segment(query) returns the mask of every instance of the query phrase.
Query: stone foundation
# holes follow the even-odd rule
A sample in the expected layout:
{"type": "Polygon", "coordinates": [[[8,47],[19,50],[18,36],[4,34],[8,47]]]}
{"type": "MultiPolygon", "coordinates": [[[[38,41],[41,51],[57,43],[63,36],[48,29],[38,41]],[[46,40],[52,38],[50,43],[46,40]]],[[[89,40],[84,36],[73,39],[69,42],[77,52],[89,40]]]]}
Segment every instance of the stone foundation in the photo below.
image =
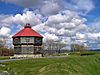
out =
{"type": "Polygon", "coordinates": [[[17,58],[41,58],[42,56],[42,54],[28,54],[30,55],[26,54],[21,54],[23,55],[19,54],[21,55],[15,55],[12,57],[17,58]]]}

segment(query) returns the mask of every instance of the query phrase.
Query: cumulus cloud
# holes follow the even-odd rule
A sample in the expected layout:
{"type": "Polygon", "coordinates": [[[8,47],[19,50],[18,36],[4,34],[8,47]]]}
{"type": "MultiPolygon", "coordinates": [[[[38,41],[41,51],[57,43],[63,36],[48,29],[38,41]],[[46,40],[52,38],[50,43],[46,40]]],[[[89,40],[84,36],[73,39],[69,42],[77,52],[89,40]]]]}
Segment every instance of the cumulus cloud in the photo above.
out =
{"type": "Polygon", "coordinates": [[[66,13],[63,14],[61,13],[55,15],[49,16],[47,22],[46,20],[46,25],[50,28],[55,28],[55,30],[58,30],[54,33],[58,35],[63,35],[64,37],[64,35],[68,36],[75,35],[76,32],[83,30],[84,30],[88,27],[83,23],[87,20],[81,17],[77,15],[79,14],[75,15],[77,14],[71,11],[67,10],[66,13]],[[69,12],[70,14],[71,15],[68,14],[69,12]]]}
{"type": "Polygon", "coordinates": [[[37,24],[41,23],[41,21],[37,15],[34,15],[36,14],[31,11],[26,11],[26,12],[21,15],[22,14],[17,14],[14,16],[13,17],[13,22],[19,24],[24,24],[29,23],[33,25],[37,25],[37,24]]]}
{"type": "Polygon", "coordinates": [[[76,39],[81,40],[85,40],[86,38],[85,34],[83,34],[79,32],[77,33],[76,34],[76,39]]]}
{"type": "Polygon", "coordinates": [[[65,5],[66,4],[65,6],[67,9],[76,11],[80,14],[85,15],[86,14],[95,8],[95,6],[92,0],[72,0],[68,1],[70,0],[64,0],[66,1],[65,5]]]}
{"type": "Polygon", "coordinates": [[[100,32],[100,18],[97,18],[94,20],[95,21],[90,24],[91,25],[89,30],[91,31],[89,32],[96,33],[100,32]]]}
{"type": "Polygon", "coordinates": [[[0,15],[0,27],[4,26],[8,26],[8,27],[12,24],[13,20],[13,16],[11,15],[0,15]]]}
{"type": "Polygon", "coordinates": [[[77,9],[85,11],[85,13],[91,12],[90,11],[94,8],[95,8],[94,4],[93,4],[92,0],[83,0],[85,1],[81,0],[73,0],[76,4],[77,9]]]}
{"type": "Polygon", "coordinates": [[[1,26],[5,26],[9,27],[13,24],[17,24],[26,25],[24,24],[29,23],[33,25],[36,25],[41,23],[41,21],[38,15],[39,14],[36,14],[32,11],[28,11],[24,12],[21,16],[21,14],[11,15],[0,15],[0,20],[1,26]]]}
{"type": "Polygon", "coordinates": [[[10,35],[11,29],[10,29],[6,27],[2,27],[0,30],[0,36],[3,37],[8,37],[10,35]]]}
{"type": "Polygon", "coordinates": [[[69,0],[71,1],[67,0],[29,0],[31,1],[27,0],[0,0],[3,1],[13,3],[24,7],[27,8],[31,8],[36,9],[36,8],[41,10],[42,13],[46,15],[47,13],[47,15],[50,14],[55,14],[62,10],[67,9],[77,11],[82,13],[86,13],[85,14],[89,12],[94,8],[95,8],[95,5],[94,5],[92,0],[84,0],[86,1],[80,0],[69,0]]]}
{"type": "Polygon", "coordinates": [[[54,34],[45,33],[44,36],[44,41],[51,39],[51,40],[55,40],[55,41],[59,40],[58,36],[57,36],[54,34]]]}
{"type": "Polygon", "coordinates": [[[34,12],[30,11],[26,11],[21,15],[22,14],[10,15],[6,15],[2,16],[2,14],[0,18],[1,20],[0,19],[1,24],[0,35],[3,36],[9,36],[11,31],[10,27],[11,27],[12,24],[16,25],[17,23],[19,27],[19,24],[22,25],[26,23],[31,23],[33,27],[33,29],[36,29],[34,30],[41,32],[44,37],[44,41],[50,39],[55,40],[59,40],[63,42],[70,42],[71,40],[70,38],[69,41],[64,38],[66,38],[75,37],[79,39],[79,38],[82,40],[78,40],[78,44],[79,42],[79,41],[84,43],[85,36],[84,35],[83,37],[84,32],[87,28],[87,25],[85,23],[87,20],[86,19],[81,17],[75,12],[69,10],[65,10],[67,11],[64,11],[54,15],[48,16],[48,19],[46,21],[42,22],[40,18],[44,18],[40,16],[42,15],[40,14],[35,14],[34,12]],[[82,35],[81,33],[83,30],[83,34],[82,35]],[[81,39],[82,37],[83,39],[81,39]]]}
{"type": "Polygon", "coordinates": [[[44,32],[45,33],[47,28],[44,23],[42,23],[37,25],[36,25],[32,27],[33,29],[39,32],[44,32]]]}
{"type": "MultiPolygon", "coordinates": [[[[17,5],[19,5],[25,7],[25,11],[24,9],[23,14],[9,15],[0,15],[0,36],[6,36],[10,35],[12,25],[14,25],[18,27],[20,30],[20,26],[21,27],[27,23],[29,23],[33,26],[32,28],[39,32],[43,34],[44,38],[44,40],[51,39],[55,40],[59,40],[66,43],[70,44],[70,43],[72,39],[69,37],[74,37],[74,39],[78,39],[78,42],[85,42],[87,39],[100,37],[100,25],[99,27],[100,21],[99,21],[96,20],[92,26],[90,27],[89,27],[84,23],[88,20],[85,18],[80,16],[81,13],[81,15],[86,14],[95,8],[95,5],[94,5],[92,0],[69,0],[71,1],[67,0],[29,0],[1,0],[1,1],[13,3],[17,5]],[[33,9],[33,11],[29,11],[28,7],[33,9]],[[2,32],[5,31],[4,33],[2,32]],[[6,28],[6,32],[5,30],[6,28]]],[[[13,27],[12,30],[13,32],[13,27]]]]}
{"type": "Polygon", "coordinates": [[[100,48],[100,46],[98,46],[98,45],[100,41],[100,18],[98,18],[93,21],[95,22],[92,22],[88,28],[88,32],[85,33],[86,38],[89,44],[90,45],[92,46],[90,47],[94,46],[92,47],[96,46],[96,48],[100,48]]]}
{"type": "Polygon", "coordinates": [[[100,39],[99,40],[100,36],[100,32],[96,33],[88,33],[86,34],[88,39],[91,39],[93,41],[98,42],[100,39]]]}
{"type": "Polygon", "coordinates": [[[45,40],[50,39],[59,40],[63,42],[65,41],[66,43],[68,42],[70,45],[69,41],[71,41],[71,40],[70,38],[69,40],[68,38],[73,37],[74,37],[78,39],[80,38],[80,40],[77,41],[80,41],[84,43],[84,41],[82,41],[86,38],[83,38],[83,35],[85,37],[84,31],[85,32],[87,28],[87,25],[85,23],[87,20],[86,19],[81,17],[75,12],[68,10],[64,11],[63,11],[57,14],[49,16],[47,20],[47,21],[44,22],[44,23],[34,26],[33,25],[33,29],[35,29],[35,30],[40,32],[46,35],[44,35],[45,39],[44,37],[45,40]],[[83,32],[83,34],[80,33],[83,32]],[[68,40],[66,40],[66,38],[68,39],[68,40]],[[83,39],[81,39],[82,37],[83,39]]]}
{"type": "Polygon", "coordinates": [[[43,14],[48,15],[56,14],[59,13],[57,12],[61,10],[61,9],[60,5],[56,2],[57,3],[54,2],[48,1],[42,6],[41,11],[43,14]]]}

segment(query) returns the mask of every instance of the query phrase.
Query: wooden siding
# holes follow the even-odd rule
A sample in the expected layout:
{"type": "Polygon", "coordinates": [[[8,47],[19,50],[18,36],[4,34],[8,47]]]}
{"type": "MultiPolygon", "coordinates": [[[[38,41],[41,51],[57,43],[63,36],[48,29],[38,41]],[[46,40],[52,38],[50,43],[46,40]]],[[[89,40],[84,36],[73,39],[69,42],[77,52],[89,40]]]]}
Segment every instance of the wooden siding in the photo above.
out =
{"type": "Polygon", "coordinates": [[[34,43],[34,37],[21,37],[21,43],[34,43]]]}
{"type": "Polygon", "coordinates": [[[15,51],[15,54],[40,54],[42,51],[42,46],[38,46],[30,45],[19,45],[14,47],[15,51]]]}

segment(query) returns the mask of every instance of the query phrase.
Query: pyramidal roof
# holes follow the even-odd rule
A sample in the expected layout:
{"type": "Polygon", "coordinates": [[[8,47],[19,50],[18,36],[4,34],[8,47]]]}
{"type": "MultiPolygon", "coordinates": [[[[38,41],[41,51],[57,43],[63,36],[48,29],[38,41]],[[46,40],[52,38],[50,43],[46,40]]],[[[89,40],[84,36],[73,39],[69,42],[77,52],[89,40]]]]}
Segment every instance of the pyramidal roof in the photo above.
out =
{"type": "Polygon", "coordinates": [[[39,37],[44,37],[42,36],[34,30],[32,29],[30,24],[26,24],[24,27],[24,29],[23,29],[18,32],[13,36],[12,37],[12,38],[17,37],[25,37],[29,36],[30,38],[30,36],[39,37]]]}

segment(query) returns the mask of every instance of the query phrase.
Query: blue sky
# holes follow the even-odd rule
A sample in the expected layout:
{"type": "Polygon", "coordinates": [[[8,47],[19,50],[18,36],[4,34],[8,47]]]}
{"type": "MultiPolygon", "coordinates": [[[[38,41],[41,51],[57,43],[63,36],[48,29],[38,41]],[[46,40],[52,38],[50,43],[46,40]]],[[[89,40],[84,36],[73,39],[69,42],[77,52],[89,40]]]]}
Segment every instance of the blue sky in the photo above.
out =
{"type": "Polygon", "coordinates": [[[93,22],[96,18],[100,17],[100,13],[99,15],[100,9],[100,3],[99,5],[100,1],[100,0],[93,0],[95,7],[92,11],[87,14],[86,17],[87,18],[89,22],[93,22]]]}
{"type": "MultiPolygon", "coordinates": [[[[18,14],[18,13],[22,14],[24,9],[26,8],[24,7],[20,5],[19,5],[9,2],[0,1],[0,14],[18,14]]],[[[90,11],[87,15],[84,16],[87,18],[89,19],[87,20],[93,20],[98,17],[100,16],[99,12],[100,10],[100,3],[99,5],[100,1],[100,0],[92,0],[95,6],[95,7],[92,11],[91,9],[91,13],[90,11]]],[[[5,1],[6,1],[7,0],[5,0],[5,1]]],[[[66,1],[67,0],[65,0],[65,1],[66,1]]]]}
{"type": "MultiPolygon", "coordinates": [[[[45,38],[46,39],[51,38],[56,39],[60,40],[64,42],[70,42],[69,40],[65,40],[71,38],[68,36],[71,35],[72,35],[73,38],[80,39],[80,41],[85,41],[83,40],[90,42],[88,41],[98,42],[98,39],[100,43],[100,39],[97,38],[100,37],[100,32],[99,28],[100,20],[100,0],[65,0],[30,0],[32,1],[24,0],[0,0],[0,24],[1,22],[0,29],[0,37],[9,36],[8,40],[12,38],[10,37],[23,27],[24,24],[28,22],[31,23],[33,28],[42,34],[45,38]],[[69,21],[65,19],[68,19],[66,15],[68,15],[69,18],[71,18],[75,19],[75,22],[71,19],[69,23],[66,22],[69,21]],[[62,38],[67,38],[62,40],[60,39],[59,39],[59,35],[62,35],[62,38]],[[78,24],[84,28],[79,29],[78,25],[76,24],[78,24]],[[47,27],[49,28],[49,30],[43,30],[47,27]],[[8,31],[4,33],[1,33],[7,29],[8,31]],[[70,30],[70,27],[73,28],[74,31],[70,30]],[[64,15],[61,15],[61,13],[64,13],[64,15]],[[60,25],[62,25],[63,26],[59,28],[60,25]],[[75,17],[73,16],[71,15],[75,15],[75,17]],[[71,27],[74,26],[75,28],[71,27]],[[84,30],[82,29],[85,28],[84,30]],[[71,34],[73,33],[74,35],[71,34]],[[47,26],[45,26],[46,24],[47,26]],[[66,28],[67,26],[67,30],[66,28]],[[69,35],[67,35],[68,33],[69,35]],[[57,17],[59,18],[56,18],[57,17]],[[53,25],[50,25],[51,24],[53,25]],[[75,24],[77,25],[74,25],[75,24]],[[57,30],[59,31],[56,31],[57,30]]],[[[100,45],[97,47],[95,48],[100,48],[100,45]]],[[[95,45],[96,47],[96,44],[95,45]]]]}
{"type": "Polygon", "coordinates": [[[11,3],[8,3],[0,1],[0,14],[13,14],[22,13],[22,12],[24,8],[24,7],[19,6],[11,3]]]}

